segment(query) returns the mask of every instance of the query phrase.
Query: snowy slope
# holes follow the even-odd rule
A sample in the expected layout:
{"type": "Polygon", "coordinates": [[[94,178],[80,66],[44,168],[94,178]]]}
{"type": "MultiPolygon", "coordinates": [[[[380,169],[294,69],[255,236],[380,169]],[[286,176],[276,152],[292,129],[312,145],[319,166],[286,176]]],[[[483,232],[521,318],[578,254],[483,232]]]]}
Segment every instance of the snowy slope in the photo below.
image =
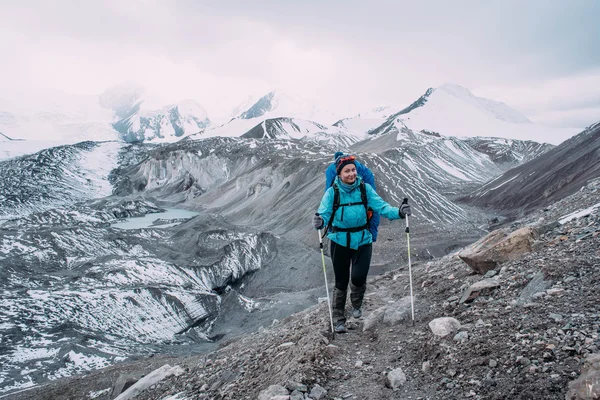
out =
{"type": "Polygon", "coordinates": [[[341,148],[347,148],[361,139],[344,129],[333,126],[326,126],[310,121],[294,118],[283,118],[278,118],[268,119],[259,124],[241,136],[242,138],[297,139],[310,139],[315,140],[341,148]]]}
{"type": "Polygon", "coordinates": [[[45,148],[67,144],[72,144],[84,141],[95,141],[118,140],[118,134],[111,125],[113,113],[100,105],[97,96],[91,96],[71,95],[54,91],[47,91],[44,98],[32,97],[25,104],[14,103],[5,98],[0,101],[0,155],[0,159],[4,159],[32,153],[45,148]]]}
{"type": "Polygon", "coordinates": [[[192,138],[197,139],[215,137],[240,137],[244,135],[255,138],[260,137],[286,137],[290,138],[313,137],[335,135],[333,136],[348,135],[341,141],[350,143],[356,141],[356,136],[347,130],[329,125],[335,121],[335,115],[325,110],[321,110],[314,104],[300,97],[280,91],[272,91],[262,97],[251,106],[235,118],[222,125],[208,128],[192,138]]]}
{"type": "Polygon", "coordinates": [[[585,186],[587,182],[600,176],[600,122],[599,122],[544,154],[528,162],[511,169],[501,176],[489,182],[474,192],[463,198],[465,202],[479,206],[506,210],[529,209],[546,205],[570,195],[585,186]]]}
{"type": "Polygon", "coordinates": [[[117,142],[82,142],[75,145],[67,145],[46,149],[34,154],[15,158],[0,162],[0,217],[6,218],[10,216],[19,215],[73,203],[88,199],[107,196],[111,194],[113,188],[109,182],[109,174],[117,165],[118,153],[123,143],[117,142]]]}
{"type": "Polygon", "coordinates": [[[309,101],[298,96],[279,90],[274,90],[262,97],[249,108],[237,117],[241,119],[253,119],[260,118],[264,119],[282,117],[292,117],[310,120],[326,125],[330,125],[336,121],[335,114],[325,110],[321,109],[315,105],[315,102],[309,101]]]}
{"type": "Polygon", "coordinates": [[[392,115],[399,112],[397,111],[403,108],[399,106],[381,106],[365,112],[362,112],[353,117],[345,118],[341,119],[332,125],[346,129],[360,136],[365,136],[380,126],[392,115]]]}
{"type": "Polygon", "coordinates": [[[485,154],[489,155],[493,162],[500,164],[518,165],[531,160],[551,150],[554,146],[546,143],[539,143],[531,141],[526,141],[498,138],[478,137],[464,139],[471,147],[485,154]]]}
{"type": "Polygon", "coordinates": [[[182,137],[197,133],[210,125],[207,113],[202,107],[192,100],[185,100],[176,104],[164,106],[159,109],[145,109],[143,101],[135,105],[129,114],[113,124],[114,128],[121,134],[121,138],[128,142],[148,141],[159,142],[169,142],[181,139],[182,137]]]}
{"type": "Polygon", "coordinates": [[[377,134],[392,131],[399,131],[403,128],[407,128],[417,131],[423,131],[435,132],[445,136],[468,137],[484,136],[536,141],[542,143],[548,143],[557,144],[577,133],[577,129],[555,128],[534,124],[517,111],[500,102],[474,96],[468,89],[457,85],[445,84],[436,89],[430,89],[422,96],[419,101],[392,116],[371,134],[377,134]]]}

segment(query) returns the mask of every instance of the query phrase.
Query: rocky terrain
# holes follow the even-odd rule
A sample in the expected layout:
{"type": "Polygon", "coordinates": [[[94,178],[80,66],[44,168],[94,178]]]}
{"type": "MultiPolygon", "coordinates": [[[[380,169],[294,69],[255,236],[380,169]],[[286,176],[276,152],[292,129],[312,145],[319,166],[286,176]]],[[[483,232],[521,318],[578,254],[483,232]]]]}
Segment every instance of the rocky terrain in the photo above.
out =
{"type": "MultiPolygon", "coordinates": [[[[295,139],[293,134],[268,138],[209,138],[162,145],[93,143],[57,148],[2,163],[0,193],[7,200],[0,214],[0,364],[0,391],[8,398],[113,398],[137,379],[141,397],[156,398],[305,398],[454,398],[458,397],[489,398],[493,392],[512,397],[531,390],[543,391],[545,376],[579,375],[584,357],[597,351],[596,315],[574,332],[542,321],[577,321],[570,308],[576,295],[565,289],[592,284],[596,243],[598,198],[596,182],[569,191],[576,194],[516,221],[454,201],[510,168],[548,149],[531,143],[482,138],[469,141],[405,129],[395,134],[374,136],[351,147],[376,174],[379,194],[393,205],[408,197],[415,210],[411,220],[411,252],[416,298],[416,322],[411,325],[407,265],[407,242],[403,223],[383,221],[373,257],[370,288],[364,317],[350,322],[350,334],[330,337],[321,260],[314,231],[308,223],[323,190],[322,174],[336,148],[349,144],[316,137],[295,139]],[[150,224],[124,228],[123,219],[147,220],[150,224]],[[563,348],[579,362],[561,359],[563,348]],[[520,351],[515,364],[503,355],[520,351]],[[548,346],[541,356],[535,359],[540,342],[548,346]],[[466,250],[461,248],[502,227],[466,250]],[[570,240],[580,241],[584,247],[568,248],[570,240]],[[574,259],[583,265],[560,264],[574,259]]],[[[568,388],[558,379],[556,394],[568,388]]],[[[330,266],[327,274],[332,289],[333,279],[330,266]]]]}
{"type": "MultiPolygon", "coordinates": [[[[509,225],[501,228],[511,233],[522,227],[533,227],[535,234],[530,250],[511,260],[500,262],[484,276],[477,274],[459,258],[460,251],[426,262],[413,262],[412,269],[415,298],[415,321],[411,322],[408,265],[370,278],[363,318],[349,321],[350,333],[331,336],[326,301],[281,320],[276,320],[255,332],[222,342],[217,350],[203,355],[176,358],[154,357],[97,371],[87,376],[58,380],[42,387],[11,394],[12,399],[111,399],[127,385],[145,376],[118,398],[177,400],[192,399],[451,399],[597,399],[600,395],[600,371],[592,356],[600,352],[600,304],[598,297],[600,262],[600,180],[595,180],[574,194],[509,225]],[[453,318],[445,331],[431,322],[442,317],[453,318]],[[582,367],[586,374],[581,382],[582,367]]],[[[416,226],[411,235],[419,236],[416,226]]]]}

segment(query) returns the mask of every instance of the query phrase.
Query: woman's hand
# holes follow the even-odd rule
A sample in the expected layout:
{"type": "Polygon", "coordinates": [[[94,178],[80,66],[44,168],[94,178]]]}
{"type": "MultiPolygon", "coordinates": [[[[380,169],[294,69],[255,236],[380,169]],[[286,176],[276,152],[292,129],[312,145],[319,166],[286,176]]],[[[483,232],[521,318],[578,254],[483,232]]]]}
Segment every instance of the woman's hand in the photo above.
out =
{"type": "Polygon", "coordinates": [[[323,219],[320,215],[316,214],[312,217],[312,223],[314,228],[316,229],[320,229],[322,228],[324,223],[323,219]]]}
{"type": "Polygon", "coordinates": [[[411,209],[409,204],[407,203],[402,203],[399,209],[399,216],[402,218],[404,218],[411,215],[411,209]]]}

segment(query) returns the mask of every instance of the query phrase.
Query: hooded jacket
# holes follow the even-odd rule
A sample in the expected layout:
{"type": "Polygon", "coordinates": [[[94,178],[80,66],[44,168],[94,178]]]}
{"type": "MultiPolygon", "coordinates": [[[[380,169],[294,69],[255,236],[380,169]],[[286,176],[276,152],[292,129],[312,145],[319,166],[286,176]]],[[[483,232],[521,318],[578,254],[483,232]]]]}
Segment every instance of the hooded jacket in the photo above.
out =
{"type": "MultiPolygon", "coordinates": [[[[356,181],[350,186],[342,184],[340,178],[336,177],[334,183],[338,185],[340,198],[339,203],[340,205],[333,217],[332,215],[334,198],[334,191],[333,187],[328,188],[324,195],[317,211],[323,219],[324,226],[328,226],[330,219],[333,218],[332,227],[345,229],[365,226],[367,223],[367,217],[364,205],[362,203],[360,187],[361,177],[357,176],[356,181]],[[345,206],[345,204],[354,203],[354,205],[345,206]]],[[[328,232],[328,238],[339,245],[355,249],[363,245],[370,244],[373,240],[372,235],[368,228],[357,232],[328,232]],[[348,237],[350,238],[349,244],[348,237]]],[[[400,219],[399,212],[399,208],[391,206],[382,199],[368,183],[365,183],[367,198],[367,205],[376,212],[391,220],[400,219]]]]}
{"type": "MultiPolygon", "coordinates": [[[[370,184],[374,190],[378,190],[377,189],[374,176],[370,169],[358,161],[355,161],[356,171],[357,169],[357,175],[361,177],[365,183],[370,184]]],[[[331,187],[337,176],[335,162],[328,166],[325,173],[326,179],[325,187],[325,191],[331,187]]],[[[375,211],[370,221],[370,225],[369,229],[372,235],[373,241],[374,243],[377,239],[378,233],[378,228],[380,221],[380,214],[375,211]]]]}

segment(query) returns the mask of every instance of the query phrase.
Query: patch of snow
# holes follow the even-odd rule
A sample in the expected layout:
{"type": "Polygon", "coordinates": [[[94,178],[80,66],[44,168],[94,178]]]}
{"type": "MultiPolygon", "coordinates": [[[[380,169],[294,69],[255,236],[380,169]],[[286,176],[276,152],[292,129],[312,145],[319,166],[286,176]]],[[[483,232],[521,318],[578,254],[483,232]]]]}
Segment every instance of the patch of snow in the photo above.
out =
{"type": "Polygon", "coordinates": [[[590,215],[600,208],[600,203],[598,203],[586,209],[576,211],[560,218],[558,222],[561,224],[565,224],[565,223],[575,219],[590,215]]]}

